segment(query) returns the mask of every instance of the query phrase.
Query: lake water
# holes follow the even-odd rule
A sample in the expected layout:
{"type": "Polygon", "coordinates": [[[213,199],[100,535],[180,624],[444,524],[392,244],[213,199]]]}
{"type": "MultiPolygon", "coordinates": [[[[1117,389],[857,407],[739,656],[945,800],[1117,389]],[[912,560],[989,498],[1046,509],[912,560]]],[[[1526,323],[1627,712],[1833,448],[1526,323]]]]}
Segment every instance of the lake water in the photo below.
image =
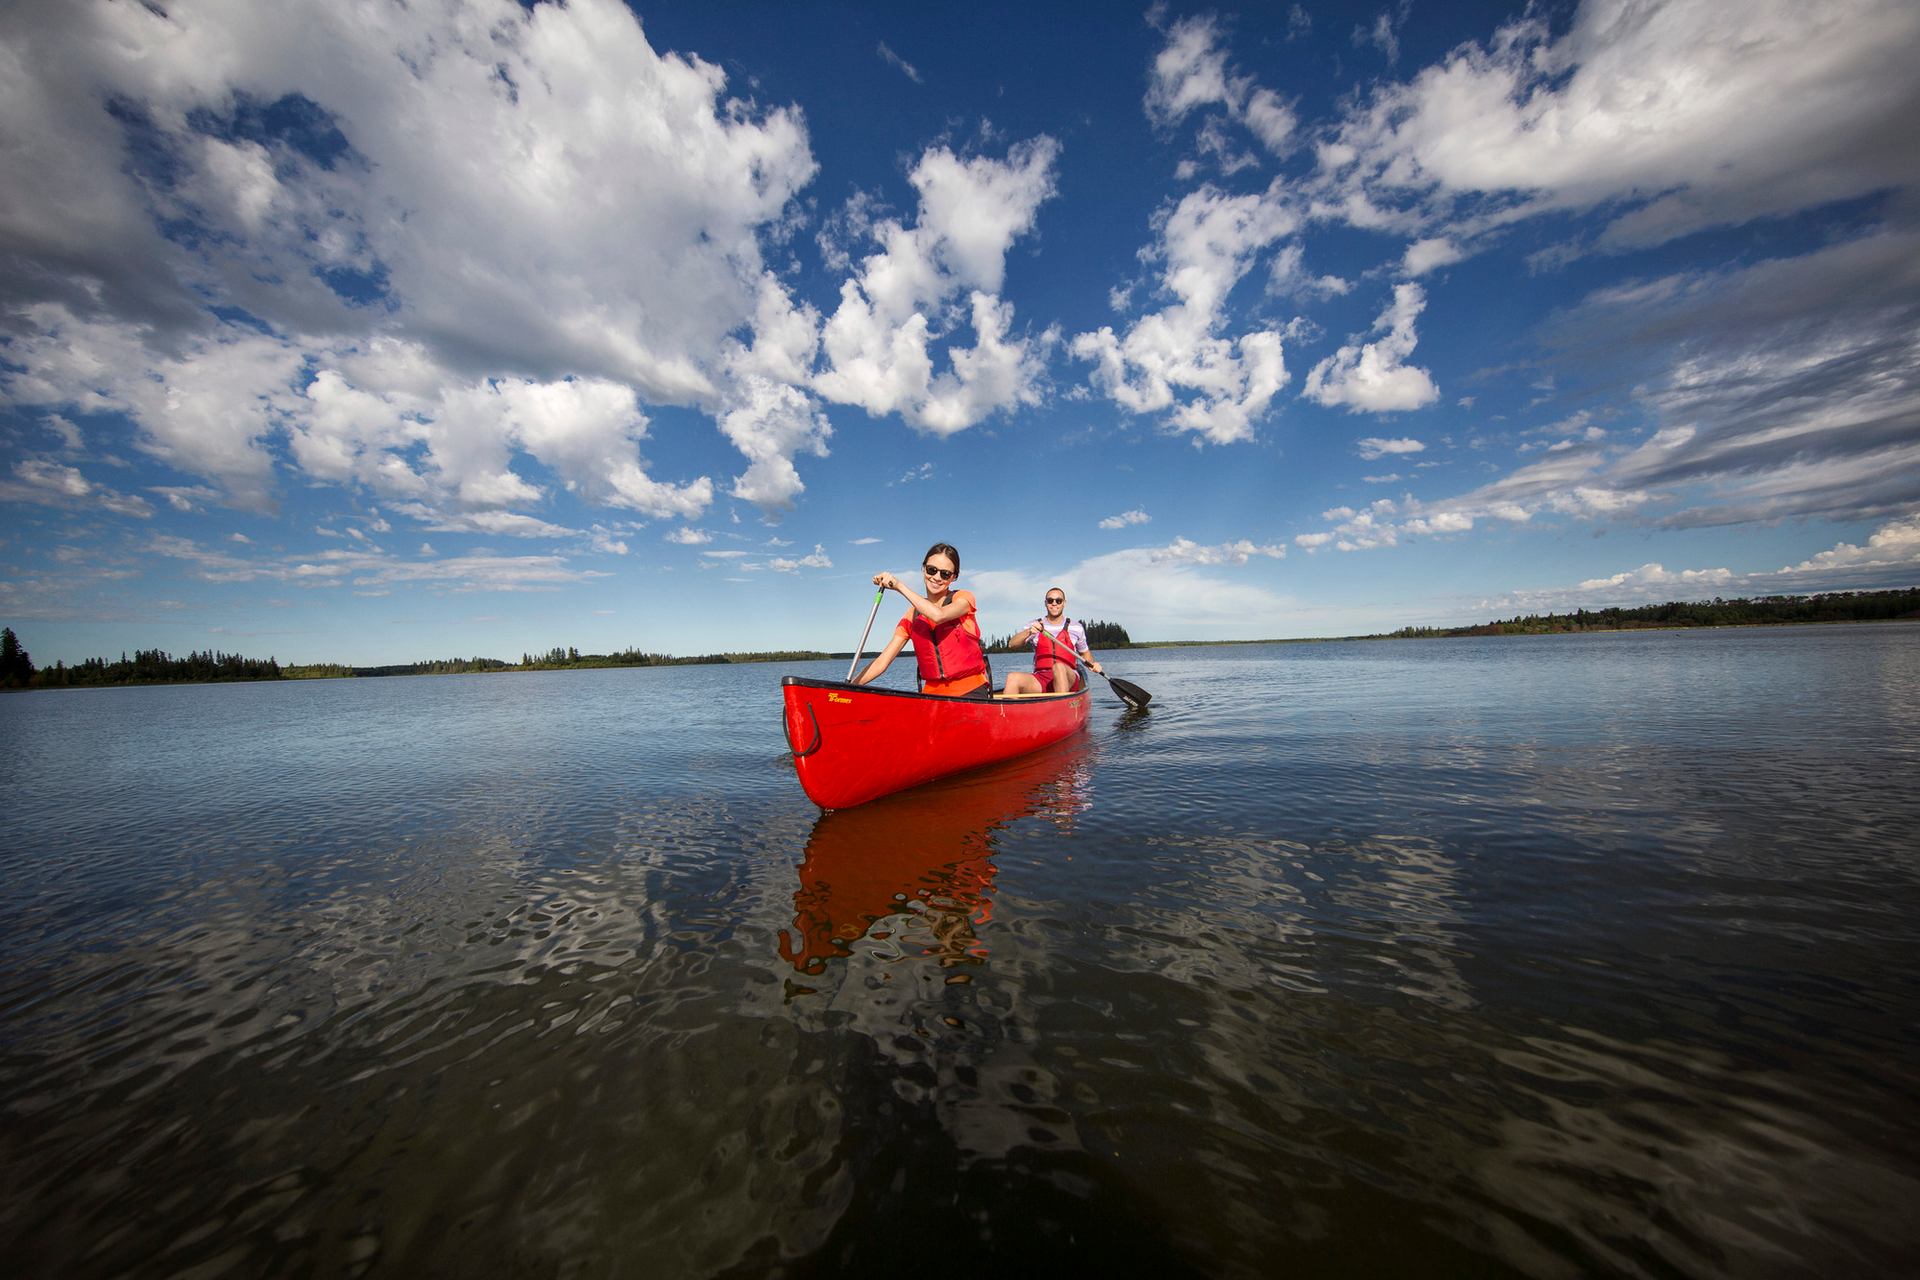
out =
{"type": "Polygon", "coordinates": [[[1109,654],[1111,669],[1157,695],[1145,715],[1103,699],[1087,736],[1001,768],[824,817],[799,791],[779,727],[779,675],[844,676],[840,663],[49,692],[0,697],[7,788],[0,846],[0,1249],[14,1275],[995,1275],[1015,1266],[1173,1275],[1912,1275],[1920,1240],[1920,625],[1895,625],[1149,650],[1109,654]]]}

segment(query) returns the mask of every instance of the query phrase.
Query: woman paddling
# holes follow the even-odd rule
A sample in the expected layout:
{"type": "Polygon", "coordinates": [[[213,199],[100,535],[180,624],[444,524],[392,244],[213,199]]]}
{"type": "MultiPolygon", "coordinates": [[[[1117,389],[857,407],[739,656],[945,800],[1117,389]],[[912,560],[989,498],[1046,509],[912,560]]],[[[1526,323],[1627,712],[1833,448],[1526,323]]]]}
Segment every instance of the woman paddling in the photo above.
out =
{"type": "Polygon", "coordinates": [[[922,693],[947,696],[990,693],[988,666],[980,636],[975,599],[971,592],[953,589],[960,570],[960,555],[951,544],[935,543],[923,557],[924,596],[914,591],[889,572],[876,573],[871,581],[883,589],[898,591],[911,606],[895,629],[890,642],[852,682],[862,686],[881,676],[910,639],[914,644],[922,693]]]}
{"type": "Polygon", "coordinates": [[[1061,587],[1047,589],[1044,598],[1046,618],[1036,620],[1014,636],[1009,643],[1017,647],[1032,638],[1035,645],[1035,667],[1033,673],[1015,672],[1008,675],[1004,691],[1008,695],[1070,692],[1078,688],[1080,681],[1074,662],[1075,655],[1094,671],[1104,673],[1101,665],[1092,659],[1083,627],[1064,616],[1066,597],[1061,587]]]}

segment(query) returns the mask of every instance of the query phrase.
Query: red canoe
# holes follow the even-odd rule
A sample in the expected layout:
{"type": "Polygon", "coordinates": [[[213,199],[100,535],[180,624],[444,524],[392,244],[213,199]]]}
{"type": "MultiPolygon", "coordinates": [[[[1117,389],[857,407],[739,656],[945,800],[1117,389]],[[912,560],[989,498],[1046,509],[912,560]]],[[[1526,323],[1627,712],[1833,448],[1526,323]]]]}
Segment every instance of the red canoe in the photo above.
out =
{"type": "Polygon", "coordinates": [[[1073,693],[983,698],[957,698],[788,676],[782,679],[783,724],[801,784],[809,798],[824,809],[843,809],[951,774],[1001,761],[1049,745],[1083,729],[1090,716],[1090,695],[1085,687],[1073,693]]]}

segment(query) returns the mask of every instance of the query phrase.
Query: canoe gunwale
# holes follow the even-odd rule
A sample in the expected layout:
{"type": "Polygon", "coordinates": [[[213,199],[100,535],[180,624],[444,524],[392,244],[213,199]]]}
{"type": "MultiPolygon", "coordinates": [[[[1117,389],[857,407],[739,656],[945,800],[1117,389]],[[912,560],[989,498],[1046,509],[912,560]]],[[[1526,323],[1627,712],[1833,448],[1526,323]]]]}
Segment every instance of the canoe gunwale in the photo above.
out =
{"type": "Polygon", "coordinates": [[[863,695],[903,698],[930,703],[952,703],[976,705],[1044,705],[1081,696],[1090,690],[1084,680],[1081,688],[1065,693],[1046,692],[1038,694],[1009,696],[995,693],[989,697],[939,695],[907,690],[860,685],[844,680],[826,680],[788,675],[781,678],[781,685],[832,690],[851,690],[863,695]]]}

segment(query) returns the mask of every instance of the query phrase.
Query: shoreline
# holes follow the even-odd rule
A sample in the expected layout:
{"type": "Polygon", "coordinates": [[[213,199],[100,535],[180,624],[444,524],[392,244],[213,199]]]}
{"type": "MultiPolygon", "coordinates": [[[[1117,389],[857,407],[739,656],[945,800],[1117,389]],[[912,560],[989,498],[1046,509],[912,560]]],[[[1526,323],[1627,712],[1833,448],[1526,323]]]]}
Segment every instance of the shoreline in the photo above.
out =
{"type": "Polygon", "coordinates": [[[1650,631],[1690,631],[1779,628],[1801,626],[1885,625],[1920,623],[1920,614],[1889,618],[1870,618],[1651,624],[1623,626],[1489,630],[1494,624],[1482,624],[1476,628],[1433,629],[1434,635],[1411,635],[1391,632],[1360,635],[1239,640],[1137,641],[1120,648],[1129,649],[1284,644],[1342,643],[1369,641],[1419,641],[1449,639],[1484,639],[1599,634],[1620,634],[1650,631]]]}
{"type": "MultiPolygon", "coordinates": [[[[1101,653],[1168,648],[1282,645],[1705,630],[1920,622],[1920,587],[1879,591],[1690,602],[1531,615],[1460,627],[1407,626],[1393,632],[1338,636],[1234,639],[1141,640],[1101,648],[1101,653]],[[1752,616],[1757,612],[1791,613],[1817,611],[1844,616],[1752,616]]],[[[617,654],[586,654],[555,648],[555,660],[537,660],[515,664],[489,658],[457,658],[410,663],[358,666],[332,662],[282,664],[211,653],[177,661],[158,649],[138,655],[146,668],[193,664],[260,667],[259,674],[206,678],[153,676],[112,679],[112,670],[136,665],[91,659],[73,667],[27,668],[28,683],[19,687],[9,681],[3,692],[187,684],[238,684],[337,679],[378,679],[411,675],[493,674],[677,666],[785,663],[852,660],[855,651],[780,650],[679,656],[630,650],[617,654]]],[[[1027,650],[991,647],[988,654],[1015,655],[1027,650]]]]}
{"type": "MultiPolygon", "coordinates": [[[[1141,641],[1100,650],[1107,653],[1175,648],[1331,644],[1390,641],[1408,642],[1467,639],[1508,639],[1663,631],[1755,630],[1794,627],[1920,624],[1920,615],[1889,618],[1761,621],[1493,631],[1480,630],[1418,635],[1387,633],[1348,636],[1207,640],[1141,641]]],[[[576,665],[499,666],[462,671],[390,671],[374,674],[355,669],[327,675],[285,674],[277,678],[202,680],[132,680],[107,683],[3,689],[0,693],[56,692],[138,687],[280,684],[347,679],[375,680],[460,675],[507,676],[533,673],[721,665],[765,665],[773,663],[852,660],[853,651],[838,652],[792,652],[730,655],[717,659],[699,658],[636,664],[582,662],[576,665]]],[[[996,650],[1001,654],[1026,652],[1022,650],[996,650]]],[[[285,670],[299,670],[300,663],[285,670]]]]}

